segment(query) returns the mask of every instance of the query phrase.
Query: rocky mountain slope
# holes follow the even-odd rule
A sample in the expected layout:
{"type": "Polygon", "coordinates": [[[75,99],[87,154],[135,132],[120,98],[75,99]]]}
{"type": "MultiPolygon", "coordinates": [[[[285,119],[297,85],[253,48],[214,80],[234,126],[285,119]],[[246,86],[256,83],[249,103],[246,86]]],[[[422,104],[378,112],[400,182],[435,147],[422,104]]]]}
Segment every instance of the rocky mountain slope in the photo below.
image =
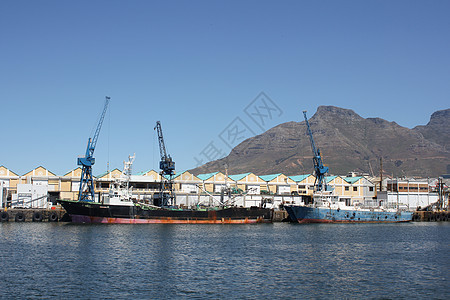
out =
{"type": "Polygon", "coordinates": [[[418,126],[413,129],[418,132],[419,132],[427,139],[443,146],[444,146],[447,151],[450,151],[450,109],[446,109],[433,113],[428,124],[424,126],[418,126]]]}
{"type": "MultiPolygon", "coordinates": [[[[311,126],[316,144],[321,150],[324,164],[329,166],[332,174],[346,174],[351,171],[355,171],[378,175],[380,168],[380,157],[383,161],[383,170],[386,175],[399,176],[438,176],[448,172],[450,168],[450,151],[449,147],[450,119],[450,109],[435,112],[427,125],[410,129],[379,118],[363,118],[351,110],[330,106],[320,106],[317,111],[309,121],[311,126]]],[[[258,175],[276,173],[283,173],[287,175],[313,173],[312,154],[309,139],[306,133],[306,123],[302,122],[289,122],[281,124],[260,135],[247,139],[233,149],[227,157],[206,164],[191,171],[195,174],[222,171],[227,164],[229,174],[252,172],[258,175]]]]}

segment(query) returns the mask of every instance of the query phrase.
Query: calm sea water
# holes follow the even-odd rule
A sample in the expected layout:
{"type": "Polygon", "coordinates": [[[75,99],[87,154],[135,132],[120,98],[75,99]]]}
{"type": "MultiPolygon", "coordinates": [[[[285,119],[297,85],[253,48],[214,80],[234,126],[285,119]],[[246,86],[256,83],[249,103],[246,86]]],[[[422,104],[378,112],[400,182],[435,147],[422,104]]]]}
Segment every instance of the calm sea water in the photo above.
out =
{"type": "Polygon", "coordinates": [[[13,223],[0,223],[0,297],[5,298],[111,298],[116,299],[137,298],[212,298],[216,299],[253,298],[407,298],[448,299],[450,295],[450,223],[370,224],[330,224],[298,225],[281,223],[254,225],[171,225],[167,224],[129,225],[86,225],[43,223],[13,223]]]}

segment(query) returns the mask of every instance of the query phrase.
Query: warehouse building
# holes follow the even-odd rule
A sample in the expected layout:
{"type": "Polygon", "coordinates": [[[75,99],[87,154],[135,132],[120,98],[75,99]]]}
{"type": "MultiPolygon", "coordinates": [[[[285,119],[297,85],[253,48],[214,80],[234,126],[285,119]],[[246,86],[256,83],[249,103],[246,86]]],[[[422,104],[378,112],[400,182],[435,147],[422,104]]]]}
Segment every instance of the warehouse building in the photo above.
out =
{"type": "Polygon", "coordinates": [[[258,176],[265,182],[266,190],[264,190],[270,193],[268,194],[287,195],[291,195],[292,192],[297,190],[296,184],[294,180],[291,179],[285,175],[281,173],[276,174],[264,175],[258,176]]]}
{"type": "Polygon", "coordinates": [[[233,175],[229,175],[229,178],[234,182],[234,186],[236,190],[236,192],[244,192],[251,195],[256,194],[260,194],[261,189],[261,185],[265,183],[260,177],[250,172],[251,173],[246,173],[233,175]]]}
{"type": "MultiPolygon", "coordinates": [[[[313,174],[303,174],[292,176],[287,176],[281,173],[258,176],[251,172],[247,173],[228,175],[218,172],[195,175],[187,171],[177,173],[174,177],[174,188],[177,199],[177,204],[189,206],[195,203],[222,203],[226,200],[239,206],[263,206],[277,207],[287,204],[298,204],[303,197],[313,197],[315,178],[313,174]]],[[[77,200],[79,191],[81,172],[81,168],[77,167],[60,177],[41,165],[23,175],[19,175],[4,166],[0,166],[0,202],[2,206],[35,207],[47,207],[56,203],[56,199],[77,200]]],[[[382,205],[387,207],[397,205],[413,210],[420,206],[423,207],[437,201],[437,193],[431,193],[429,181],[425,180],[403,180],[393,179],[387,181],[387,191],[379,192],[368,178],[364,176],[329,176],[325,178],[328,186],[349,205],[377,206],[382,205]]],[[[150,200],[156,192],[160,191],[161,176],[156,170],[149,170],[130,176],[129,183],[134,198],[142,200],[150,200]]],[[[126,177],[121,170],[115,169],[99,175],[95,177],[96,198],[101,200],[102,195],[107,195],[112,187],[126,177]]]]}
{"type": "Polygon", "coordinates": [[[311,174],[305,174],[301,175],[297,175],[288,177],[295,182],[297,190],[296,189],[297,194],[302,195],[307,195],[312,196],[314,191],[315,177],[311,174]]]}
{"type": "Polygon", "coordinates": [[[391,179],[387,180],[387,191],[378,192],[378,198],[382,205],[386,207],[401,207],[410,210],[415,210],[419,208],[423,208],[438,201],[439,197],[438,193],[431,191],[432,187],[429,179],[391,179]]]}

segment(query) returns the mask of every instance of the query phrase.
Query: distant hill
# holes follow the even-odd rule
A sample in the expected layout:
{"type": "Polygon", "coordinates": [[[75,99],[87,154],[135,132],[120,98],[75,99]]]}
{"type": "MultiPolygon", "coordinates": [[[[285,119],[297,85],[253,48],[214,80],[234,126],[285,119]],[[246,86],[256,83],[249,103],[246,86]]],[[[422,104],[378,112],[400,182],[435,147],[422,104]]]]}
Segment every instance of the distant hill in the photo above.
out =
{"type": "Polygon", "coordinates": [[[446,109],[433,113],[428,124],[424,126],[418,126],[413,129],[419,132],[427,139],[443,146],[444,146],[447,151],[450,151],[450,109],[446,109]]]}
{"type": "MultiPolygon", "coordinates": [[[[329,166],[331,174],[346,174],[351,171],[365,172],[371,174],[378,175],[380,168],[379,159],[383,157],[383,169],[385,174],[396,176],[413,176],[432,177],[447,173],[450,168],[450,151],[449,147],[450,119],[450,109],[434,112],[428,124],[410,129],[379,118],[363,118],[350,109],[345,109],[332,106],[320,106],[317,111],[309,121],[311,126],[316,144],[321,150],[324,164],[329,166]]],[[[229,174],[252,172],[258,175],[276,173],[282,173],[289,175],[309,173],[313,173],[312,154],[309,139],[306,133],[306,125],[304,121],[283,123],[257,136],[247,139],[233,149],[227,157],[211,162],[192,170],[194,174],[223,171],[226,163],[229,174]]]]}

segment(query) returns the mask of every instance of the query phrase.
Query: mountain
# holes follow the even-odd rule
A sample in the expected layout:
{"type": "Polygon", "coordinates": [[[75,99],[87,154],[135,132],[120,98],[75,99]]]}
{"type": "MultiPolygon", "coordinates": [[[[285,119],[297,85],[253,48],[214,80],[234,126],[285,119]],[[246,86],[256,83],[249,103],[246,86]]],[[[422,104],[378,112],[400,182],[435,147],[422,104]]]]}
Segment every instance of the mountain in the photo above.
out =
{"type": "MultiPolygon", "coordinates": [[[[378,175],[380,170],[380,158],[382,158],[384,173],[393,176],[438,176],[447,172],[447,168],[450,168],[449,131],[450,110],[439,111],[434,113],[427,125],[410,129],[379,118],[363,118],[350,109],[345,109],[332,106],[320,106],[317,111],[309,121],[316,145],[320,150],[323,158],[324,164],[329,166],[331,174],[346,174],[352,171],[363,172],[378,175]]],[[[313,173],[312,154],[309,138],[306,133],[306,125],[303,121],[283,123],[257,136],[247,139],[233,149],[228,156],[216,161],[211,162],[190,171],[195,174],[219,171],[224,171],[224,166],[227,165],[229,174],[252,172],[258,175],[277,173],[283,173],[287,175],[313,173]]]]}
{"type": "Polygon", "coordinates": [[[413,129],[419,132],[427,139],[434,142],[444,146],[447,151],[450,151],[450,108],[445,110],[441,110],[433,113],[428,124],[424,126],[418,126],[413,129]]]}

